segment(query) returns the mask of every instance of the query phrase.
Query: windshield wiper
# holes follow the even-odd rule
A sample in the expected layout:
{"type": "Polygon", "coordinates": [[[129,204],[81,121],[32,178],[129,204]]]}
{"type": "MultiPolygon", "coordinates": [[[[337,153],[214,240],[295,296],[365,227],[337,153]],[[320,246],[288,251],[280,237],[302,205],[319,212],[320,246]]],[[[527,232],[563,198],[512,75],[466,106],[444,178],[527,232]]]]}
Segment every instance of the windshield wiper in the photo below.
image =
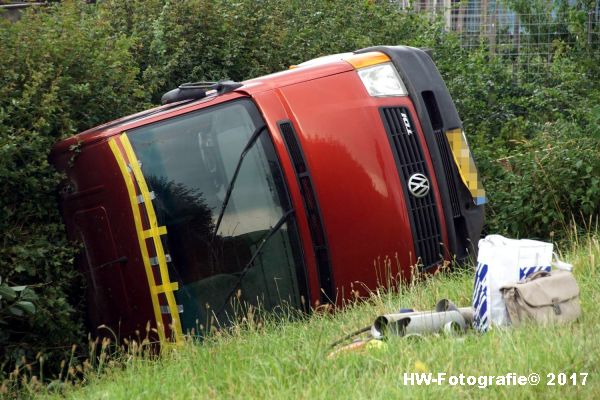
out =
{"type": "Polygon", "coordinates": [[[214,241],[223,218],[224,214],[229,202],[233,188],[242,164],[245,157],[248,152],[254,145],[261,134],[266,128],[266,125],[261,125],[263,126],[257,128],[253,133],[242,151],[238,160],[235,171],[228,185],[225,197],[223,201],[221,209],[219,214],[217,220],[214,231],[212,236],[211,241],[214,241]]]}
{"type": "Polygon", "coordinates": [[[224,310],[228,303],[235,293],[242,281],[246,274],[250,269],[253,265],[255,261],[260,254],[263,248],[272,236],[276,234],[283,225],[294,212],[294,209],[290,209],[284,214],[282,216],[274,226],[270,228],[270,229],[262,240],[255,252],[252,255],[251,259],[241,271],[239,276],[235,284],[225,299],[223,304],[214,315],[217,317],[224,310]]]}

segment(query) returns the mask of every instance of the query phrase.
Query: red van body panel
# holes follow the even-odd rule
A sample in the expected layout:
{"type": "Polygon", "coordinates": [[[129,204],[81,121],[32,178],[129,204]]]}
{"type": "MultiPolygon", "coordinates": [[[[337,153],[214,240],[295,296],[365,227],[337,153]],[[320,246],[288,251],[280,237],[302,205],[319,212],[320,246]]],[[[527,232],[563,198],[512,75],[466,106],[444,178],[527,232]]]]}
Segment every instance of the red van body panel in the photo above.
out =
{"type": "MultiPolygon", "coordinates": [[[[392,98],[375,98],[369,96],[355,71],[291,85],[277,90],[291,120],[295,125],[311,171],[320,171],[313,175],[333,264],[340,267],[334,269],[333,276],[339,299],[348,299],[351,289],[358,290],[362,296],[368,290],[388,282],[401,272],[405,279],[410,277],[410,266],[415,265],[416,260],[406,205],[388,140],[379,112],[379,107],[389,105],[413,108],[408,97],[392,98]]],[[[420,127],[416,126],[421,136],[420,127]]]]}

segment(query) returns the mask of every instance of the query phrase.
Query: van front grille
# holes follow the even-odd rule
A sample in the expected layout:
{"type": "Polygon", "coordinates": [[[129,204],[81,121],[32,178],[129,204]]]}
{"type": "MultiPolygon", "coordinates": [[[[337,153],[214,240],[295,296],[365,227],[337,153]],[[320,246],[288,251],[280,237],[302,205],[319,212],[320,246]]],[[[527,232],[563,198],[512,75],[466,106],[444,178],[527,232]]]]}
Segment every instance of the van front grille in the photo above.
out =
{"type": "Polygon", "coordinates": [[[382,107],[381,111],[382,117],[394,154],[407,203],[417,261],[425,269],[437,265],[442,257],[442,241],[440,224],[429,172],[425,160],[423,150],[409,111],[403,107],[382,107]],[[429,181],[430,191],[422,197],[415,196],[408,190],[408,180],[415,174],[424,174],[429,181]]]}

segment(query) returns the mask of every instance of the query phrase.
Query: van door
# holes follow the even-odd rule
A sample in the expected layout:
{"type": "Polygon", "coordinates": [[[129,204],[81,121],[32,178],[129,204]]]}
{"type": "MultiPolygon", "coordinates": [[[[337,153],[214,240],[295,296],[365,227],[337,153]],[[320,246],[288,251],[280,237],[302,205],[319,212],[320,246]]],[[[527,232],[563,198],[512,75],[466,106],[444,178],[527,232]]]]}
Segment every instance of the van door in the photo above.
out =
{"type": "Polygon", "coordinates": [[[175,294],[184,331],[204,331],[218,319],[219,324],[226,323],[236,311],[245,311],[249,304],[271,310],[282,304],[300,308],[306,285],[298,236],[284,178],[268,131],[255,105],[248,98],[224,103],[135,129],[127,133],[149,189],[153,194],[153,202],[159,224],[166,227],[166,234],[162,238],[169,265],[170,280],[179,284],[175,294]]]}

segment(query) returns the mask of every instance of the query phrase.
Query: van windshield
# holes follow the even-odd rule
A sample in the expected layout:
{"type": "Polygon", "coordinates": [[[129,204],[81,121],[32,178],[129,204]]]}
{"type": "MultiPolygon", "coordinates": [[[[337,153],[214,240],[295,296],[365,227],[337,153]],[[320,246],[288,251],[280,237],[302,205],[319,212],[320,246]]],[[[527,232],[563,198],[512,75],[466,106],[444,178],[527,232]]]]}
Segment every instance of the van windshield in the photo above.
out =
{"type": "Polygon", "coordinates": [[[246,272],[241,273],[269,231],[291,208],[283,177],[272,142],[267,132],[262,133],[248,151],[240,168],[225,209],[221,211],[226,194],[242,152],[252,136],[264,123],[254,104],[248,98],[226,103],[129,131],[129,137],[150,190],[155,194],[154,206],[159,223],[168,229],[162,242],[171,258],[169,269],[171,280],[179,282],[179,290],[175,291],[176,302],[184,307],[180,317],[184,331],[202,332],[216,322],[225,324],[236,309],[243,312],[245,303],[271,310],[282,304],[300,307],[305,285],[298,235],[293,218],[289,218],[265,244],[251,267],[246,272]],[[228,301],[228,294],[240,288],[233,301],[228,301]],[[223,214],[216,233],[215,228],[220,211],[223,214]]]}

